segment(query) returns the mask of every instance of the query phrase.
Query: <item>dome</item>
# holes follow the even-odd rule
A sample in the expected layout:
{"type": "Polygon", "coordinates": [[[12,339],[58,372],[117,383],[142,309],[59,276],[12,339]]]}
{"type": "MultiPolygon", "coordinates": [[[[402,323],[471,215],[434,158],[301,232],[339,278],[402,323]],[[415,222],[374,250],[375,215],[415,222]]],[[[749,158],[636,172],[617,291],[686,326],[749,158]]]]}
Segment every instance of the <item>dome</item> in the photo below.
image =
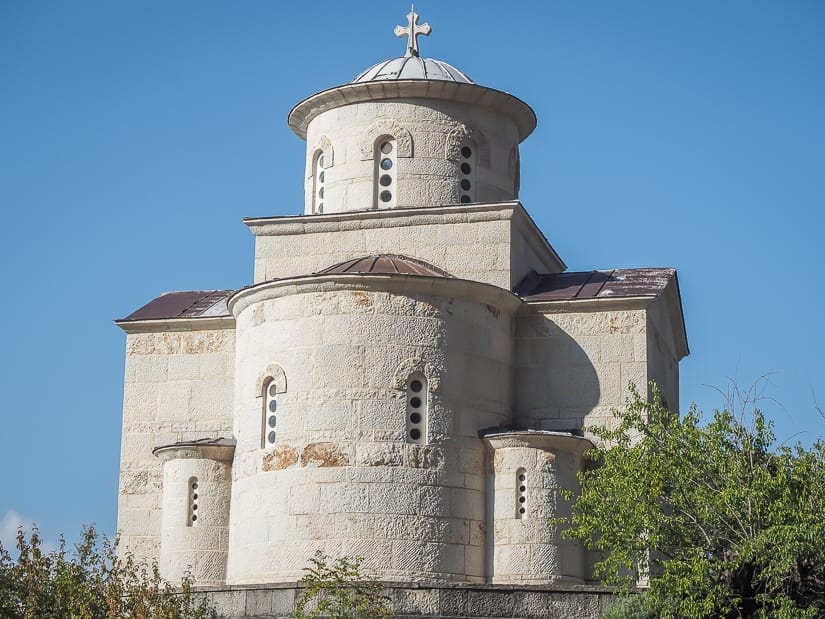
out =
{"type": "Polygon", "coordinates": [[[353,259],[333,265],[316,273],[316,275],[329,274],[396,274],[438,277],[452,277],[450,274],[428,263],[401,255],[385,254],[379,254],[353,259]]]}
{"type": "Polygon", "coordinates": [[[403,56],[379,62],[362,72],[351,81],[352,84],[379,81],[416,80],[438,80],[474,84],[473,80],[467,75],[450,64],[434,59],[415,56],[403,56]]]}

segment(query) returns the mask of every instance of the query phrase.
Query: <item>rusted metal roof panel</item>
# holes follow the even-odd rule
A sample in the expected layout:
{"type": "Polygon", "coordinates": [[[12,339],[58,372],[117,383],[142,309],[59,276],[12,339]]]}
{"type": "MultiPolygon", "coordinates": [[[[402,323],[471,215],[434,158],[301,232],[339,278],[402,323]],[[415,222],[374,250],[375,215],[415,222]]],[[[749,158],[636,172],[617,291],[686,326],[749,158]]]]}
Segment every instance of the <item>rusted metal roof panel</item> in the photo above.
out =
{"type": "Polygon", "coordinates": [[[619,269],[607,271],[569,272],[555,274],[534,275],[526,278],[513,291],[527,301],[548,301],[603,298],[613,298],[647,296],[659,296],[675,275],[675,268],[640,268],[638,269],[619,269]]]}
{"type": "Polygon", "coordinates": [[[157,320],[177,318],[188,318],[230,316],[226,303],[227,300],[236,290],[215,290],[213,291],[186,291],[165,293],[154,299],[125,318],[119,320],[116,322],[126,322],[146,320],[157,320]]]}
{"type": "Polygon", "coordinates": [[[426,262],[405,256],[389,254],[382,254],[362,257],[333,265],[316,273],[316,275],[329,274],[399,274],[438,277],[453,277],[448,273],[426,262]]]}

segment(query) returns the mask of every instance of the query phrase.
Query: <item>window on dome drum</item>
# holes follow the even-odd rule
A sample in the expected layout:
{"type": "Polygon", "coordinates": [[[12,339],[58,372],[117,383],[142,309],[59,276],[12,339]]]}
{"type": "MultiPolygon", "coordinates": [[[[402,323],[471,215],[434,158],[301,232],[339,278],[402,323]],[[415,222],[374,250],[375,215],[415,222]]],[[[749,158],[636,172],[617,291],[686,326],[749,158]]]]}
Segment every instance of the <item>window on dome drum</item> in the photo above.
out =
{"type": "Polygon", "coordinates": [[[515,495],[516,498],[515,505],[516,512],[515,517],[518,519],[524,518],[525,516],[527,506],[526,501],[526,472],[524,468],[520,468],[516,470],[515,486],[516,490],[515,495]]]}
{"type": "Polygon", "coordinates": [[[274,380],[269,380],[264,386],[263,400],[262,429],[262,448],[265,448],[276,443],[277,437],[277,387],[274,380]]]}
{"type": "Polygon", "coordinates": [[[461,145],[459,153],[459,162],[458,166],[459,172],[458,178],[459,184],[459,203],[469,203],[478,201],[477,196],[476,178],[477,158],[477,147],[472,141],[464,141],[461,145]]]}
{"type": "Polygon", "coordinates": [[[197,477],[190,477],[188,481],[188,499],[187,522],[187,526],[197,526],[198,522],[199,492],[199,485],[197,477]]]}
{"type": "Polygon", "coordinates": [[[313,165],[313,186],[312,209],[312,213],[322,214],[324,210],[325,176],[325,171],[323,167],[324,163],[324,152],[319,150],[314,156],[313,165]]]}
{"type": "Polygon", "coordinates": [[[374,159],[375,163],[374,201],[373,208],[387,208],[394,207],[396,203],[397,185],[397,155],[396,140],[390,136],[382,136],[375,143],[374,159]]]}
{"type": "Polygon", "coordinates": [[[427,381],[423,374],[417,373],[412,375],[407,379],[406,402],[406,413],[407,417],[406,424],[406,439],[408,443],[417,444],[426,444],[426,435],[428,400],[427,381]]]}

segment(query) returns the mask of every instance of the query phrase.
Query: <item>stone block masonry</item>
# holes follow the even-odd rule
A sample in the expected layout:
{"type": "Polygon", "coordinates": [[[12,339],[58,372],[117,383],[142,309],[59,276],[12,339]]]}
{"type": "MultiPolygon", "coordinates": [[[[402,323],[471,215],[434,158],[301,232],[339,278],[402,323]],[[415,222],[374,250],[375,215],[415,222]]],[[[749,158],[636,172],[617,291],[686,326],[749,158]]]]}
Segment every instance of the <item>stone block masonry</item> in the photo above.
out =
{"type": "MultiPolygon", "coordinates": [[[[394,617],[408,619],[490,619],[497,618],[520,619],[598,619],[615,598],[609,589],[590,585],[513,586],[505,585],[468,585],[464,584],[442,585],[387,583],[385,593],[389,598],[394,611],[394,617]]],[[[200,588],[196,595],[202,596],[215,613],[215,619],[289,619],[302,589],[292,584],[279,585],[200,588]]]]}

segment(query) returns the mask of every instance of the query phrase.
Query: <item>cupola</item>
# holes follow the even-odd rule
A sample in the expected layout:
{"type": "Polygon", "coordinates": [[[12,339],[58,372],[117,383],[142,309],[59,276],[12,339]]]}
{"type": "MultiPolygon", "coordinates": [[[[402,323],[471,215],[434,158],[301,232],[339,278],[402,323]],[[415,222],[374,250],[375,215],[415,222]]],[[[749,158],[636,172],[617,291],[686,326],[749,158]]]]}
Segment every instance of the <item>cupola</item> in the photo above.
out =
{"type": "Polygon", "coordinates": [[[419,56],[418,37],[432,33],[429,24],[418,24],[419,16],[413,10],[407,15],[408,25],[395,27],[395,35],[407,38],[406,55],[382,61],[358,74],[350,83],[324,90],[298,103],[289,114],[290,127],[307,142],[305,177],[305,215],[380,209],[405,208],[496,202],[517,199],[519,183],[519,144],[536,128],[536,115],[526,103],[508,93],[476,84],[462,71],[443,61],[419,56]]]}

